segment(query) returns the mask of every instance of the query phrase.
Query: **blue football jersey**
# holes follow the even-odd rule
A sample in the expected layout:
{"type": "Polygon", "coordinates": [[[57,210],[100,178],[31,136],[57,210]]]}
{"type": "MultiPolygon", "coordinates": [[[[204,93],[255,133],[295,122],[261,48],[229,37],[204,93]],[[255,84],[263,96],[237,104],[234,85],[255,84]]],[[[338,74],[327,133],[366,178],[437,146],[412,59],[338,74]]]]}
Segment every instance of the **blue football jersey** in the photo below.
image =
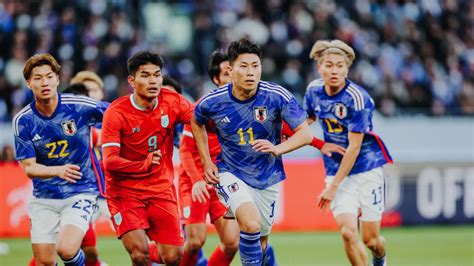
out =
{"type": "Polygon", "coordinates": [[[195,109],[196,120],[201,124],[207,124],[214,126],[222,149],[221,153],[217,158],[217,165],[220,172],[230,172],[252,187],[259,189],[264,189],[285,179],[285,175],[281,156],[275,157],[270,154],[254,151],[251,145],[256,139],[266,139],[276,145],[281,143],[281,137],[282,119],[288,123],[293,130],[306,120],[306,114],[290,92],[277,84],[261,81],[258,85],[256,94],[248,100],[242,101],[232,95],[232,84],[228,84],[210,93],[201,99],[195,109]]]}
{"type": "Polygon", "coordinates": [[[103,114],[109,103],[100,102],[88,97],[69,94],[58,94],[58,107],[50,117],[46,117],[37,111],[34,101],[28,105],[15,115],[12,122],[14,133],[17,160],[22,160],[30,158],[36,158],[36,162],[48,166],[57,166],[67,164],[74,164],[79,166],[83,177],[75,183],[70,183],[58,177],[43,179],[33,178],[33,195],[38,198],[63,199],[82,193],[99,194],[98,183],[102,182],[97,178],[103,178],[103,174],[99,165],[99,161],[92,150],[91,139],[91,126],[102,121],[103,114]]]}
{"type": "MultiPolygon", "coordinates": [[[[324,138],[326,142],[338,144],[344,147],[348,147],[349,143],[348,132],[354,132],[365,133],[360,152],[349,174],[350,175],[365,172],[381,166],[392,161],[392,159],[382,140],[373,132],[372,115],[375,107],[374,102],[365,90],[361,87],[346,78],[346,85],[337,95],[329,96],[325,91],[322,79],[316,79],[308,85],[304,100],[304,107],[310,117],[317,117],[324,132],[324,138]]],[[[333,153],[331,157],[323,156],[327,175],[335,175],[339,167],[343,157],[339,154],[333,153]]]]}

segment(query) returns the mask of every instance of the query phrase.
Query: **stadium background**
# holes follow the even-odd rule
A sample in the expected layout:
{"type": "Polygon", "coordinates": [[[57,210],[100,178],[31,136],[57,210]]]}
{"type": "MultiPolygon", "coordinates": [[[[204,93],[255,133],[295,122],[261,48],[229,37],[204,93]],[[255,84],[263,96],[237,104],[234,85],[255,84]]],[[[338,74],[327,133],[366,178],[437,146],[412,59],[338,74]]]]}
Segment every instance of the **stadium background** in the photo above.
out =
{"type": "MultiPolygon", "coordinates": [[[[439,225],[428,228],[438,242],[452,243],[441,235],[454,236],[453,245],[461,246],[447,261],[462,256],[466,259],[450,265],[474,265],[474,2],[466,0],[438,0],[394,1],[357,0],[323,1],[310,0],[292,1],[278,0],[164,1],[86,0],[68,1],[23,1],[5,0],[0,3],[0,141],[1,152],[0,179],[0,238],[15,246],[10,237],[27,237],[29,227],[25,205],[31,190],[31,183],[13,162],[11,116],[33,99],[22,77],[23,62],[34,53],[49,52],[59,59],[62,66],[61,87],[65,87],[74,73],[85,69],[95,71],[105,80],[106,99],[110,100],[131,92],[126,83],[126,59],[134,52],[144,49],[159,52],[165,59],[165,73],[181,81],[187,97],[196,99],[213,88],[206,73],[208,56],[215,48],[225,48],[230,41],[246,36],[263,46],[263,79],[281,83],[301,100],[306,86],[317,74],[308,54],[315,40],[338,38],[354,47],[357,57],[350,71],[350,78],[365,87],[376,102],[375,129],[386,142],[396,162],[389,170],[389,189],[384,226],[402,227],[388,232],[392,239],[408,237],[399,244],[405,247],[416,232],[408,225],[439,225]]],[[[317,211],[314,201],[322,186],[324,174],[319,153],[308,146],[284,157],[289,176],[284,186],[277,218],[276,231],[318,231],[335,229],[330,214],[317,211]]],[[[293,233],[287,237],[304,242],[304,235],[293,233]]],[[[26,255],[31,251],[27,240],[22,246],[26,255]]],[[[102,220],[101,230],[109,233],[106,222],[102,220]]],[[[337,254],[342,257],[342,247],[336,244],[337,254]]],[[[427,249],[426,253],[439,254],[440,250],[427,249]]],[[[9,258],[0,254],[0,265],[9,258]]],[[[313,131],[321,137],[319,127],[315,125],[313,131]]],[[[313,265],[303,260],[300,265],[313,265]]]]}

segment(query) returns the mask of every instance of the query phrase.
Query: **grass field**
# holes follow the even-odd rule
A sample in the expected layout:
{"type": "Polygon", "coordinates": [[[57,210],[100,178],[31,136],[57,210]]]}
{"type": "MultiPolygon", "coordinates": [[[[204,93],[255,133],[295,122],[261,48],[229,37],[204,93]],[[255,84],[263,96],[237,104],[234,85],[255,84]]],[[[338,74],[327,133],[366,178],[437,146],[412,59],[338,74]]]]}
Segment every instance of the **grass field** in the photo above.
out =
{"type": "MultiPolygon", "coordinates": [[[[474,225],[466,226],[409,227],[383,230],[383,234],[387,240],[388,260],[389,265],[467,265],[474,266],[474,225]]],[[[344,255],[341,239],[336,232],[307,232],[305,233],[273,233],[270,239],[275,248],[277,257],[280,265],[349,265],[344,255]]],[[[17,265],[21,266],[26,265],[31,255],[29,239],[2,239],[1,241],[9,245],[9,255],[0,255],[0,266],[17,265]]],[[[127,254],[119,241],[110,237],[101,237],[98,241],[101,258],[111,266],[131,265],[127,254]]],[[[217,235],[210,235],[204,251],[208,256],[217,243],[217,235]]],[[[240,265],[238,256],[232,265],[240,265]]]]}

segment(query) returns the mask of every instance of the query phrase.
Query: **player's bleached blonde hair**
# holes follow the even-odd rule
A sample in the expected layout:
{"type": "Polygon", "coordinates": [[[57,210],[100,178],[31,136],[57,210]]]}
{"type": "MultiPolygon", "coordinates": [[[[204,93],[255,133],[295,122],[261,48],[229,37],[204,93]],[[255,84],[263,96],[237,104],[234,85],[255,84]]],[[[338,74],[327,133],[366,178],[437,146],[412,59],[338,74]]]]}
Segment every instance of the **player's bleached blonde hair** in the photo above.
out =
{"type": "Polygon", "coordinates": [[[345,59],[347,66],[350,67],[353,62],[355,58],[355,53],[353,49],[348,45],[344,42],[337,39],[329,41],[323,40],[318,41],[314,44],[310,53],[310,58],[317,61],[318,65],[321,64],[326,54],[337,54],[342,55],[345,59]]]}
{"type": "Polygon", "coordinates": [[[71,84],[82,83],[85,81],[92,81],[98,84],[100,88],[104,88],[104,83],[100,77],[95,73],[91,71],[80,71],[72,78],[70,82],[71,84]]]}

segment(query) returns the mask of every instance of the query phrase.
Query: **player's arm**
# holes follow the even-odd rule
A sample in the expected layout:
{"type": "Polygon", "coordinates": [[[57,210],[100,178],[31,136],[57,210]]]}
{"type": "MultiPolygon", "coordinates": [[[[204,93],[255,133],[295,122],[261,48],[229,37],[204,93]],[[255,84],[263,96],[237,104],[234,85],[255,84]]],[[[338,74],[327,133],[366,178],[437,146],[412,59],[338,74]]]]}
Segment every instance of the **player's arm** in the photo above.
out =
{"type": "Polygon", "coordinates": [[[319,207],[324,210],[329,204],[334,197],[338,187],[343,180],[350,172],[360,152],[361,147],[364,136],[364,133],[356,132],[349,132],[348,137],[349,141],[349,145],[333,180],[329,186],[323,191],[319,197],[318,204],[319,207]]]}
{"type": "Polygon", "coordinates": [[[208,183],[216,183],[219,181],[218,176],[218,170],[216,166],[212,161],[210,154],[208,145],[207,132],[204,125],[199,123],[196,119],[196,116],[194,115],[191,120],[191,125],[194,138],[197,147],[200,155],[201,161],[203,165],[205,177],[208,183]]]}
{"type": "Polygon", "coordinates": [[[20,165],[23,169],[29,178],[34,179],[32,178],[45,179],[52,178],[57,176],[69,182],[74,183],[82,177],[82,173],[80,171],[80,167],[76,165],[70,164],[59,166],[47,166],[36,162],[36,158],[27,158],[29,159],[19,160],[20,165]]]}
{"type": "Polygon", "coordinates": [[[279,156],[286,153],[290,152],[303,146],[307,145],[311,142],[312,138],[312,133],[310,128],[306,121],[303,121],[300,125],[296,127],[293,135],[285,141],[275,146],[270,141],[263,139],[259,139],[255,140],[252,146],[254,150],[267,153],[271,153],[275,156],[279,156]]]}

